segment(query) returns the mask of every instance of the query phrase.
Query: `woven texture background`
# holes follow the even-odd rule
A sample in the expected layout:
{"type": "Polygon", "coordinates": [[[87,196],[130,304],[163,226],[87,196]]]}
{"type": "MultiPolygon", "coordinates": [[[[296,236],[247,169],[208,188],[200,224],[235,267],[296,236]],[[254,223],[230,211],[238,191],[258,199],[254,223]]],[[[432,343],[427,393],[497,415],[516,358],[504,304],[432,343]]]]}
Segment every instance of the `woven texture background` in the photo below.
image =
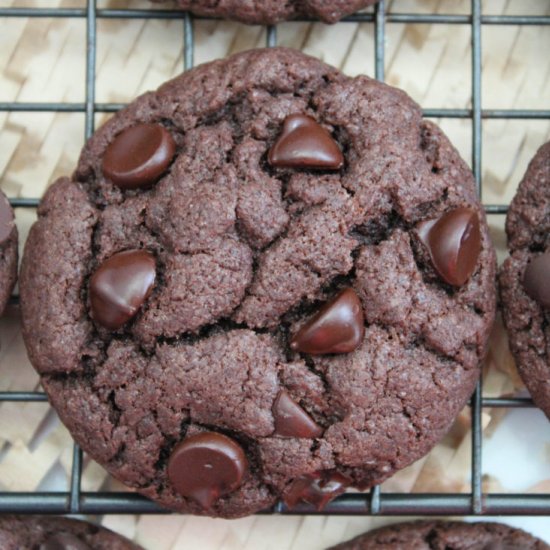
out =
{"type": "MultiPolygon", "coordinates": [[[[321,549],[389,520],[383,519],[332,517],[253,517],[231,522],[190,517],[164,516],[112,516],[96,519],[153,550],[183,549],[321,549]]],[[[85,19],[0,19],[0,101],[84,102],[85,62],[85,19]]],[[[466,108],[470,106],[471,80],[470,26],[466,25],[386,25],[386,81],[404,89],[425,108],[466,108]]],[[[96,102],[124,102],[182,72],[183,37],[181,20],[98,20],[96,102]]],[[[79,113],[0,113],[0,186],[9,197],[38,197],[57,176],[72,173],[84,139],[84,115],[79,113]]],[[[0,403],[0,490],[25,491],[66,487],[71,461],[72,439],[46,403],[23,404],[0,403]]],[[[484,26],[482,37],[483,81],[482,108],[511,108],[548,109],[550,104],[550,27],[484,26]]],[[[483,200],[488,203],[508,202],[537,147],[550,138],[550,121],[487,120],[483,121],[483,200]]],[[[374,74],[374,26],[370,24],[341,23],[330,27],[319,24],[287,23],[278,26],[279,43],[319,57],[351,74],[374,74]]],[[[446,439],[427,456],[383,485],[383,491],[468,491],[470,466],[469,410],[465,410],[446,439]]],[[[265,44],[264,29],[219,21],[195,22],[195,64],[265,44]]],[[[29,363],[21,339],[18,308],[12,305],[0,323],[0,390],[37,390],[37,377],[29,363]]],[[[497,323],[485,369],[484,393],[490,396],[514,394],[523,388],[511,361],[503,328],[497,323]]],[[[396,0],[387,3],[390,12],[470,13],[469,0],[396,0]]],[[[485,0],[482,7],[486,14],[550,14],[549,0],[485,0]]],[[[471,162],[471,121],[446,119],[440,123],[465,159],[471,162]]],[[[93,462],[85,459],[83,490],[124,489],[93,462]]],[[[0,7],[84,7],[84,0],[0,0],[0,7]]],[[[484,436],[488,438],[505,421],[506,411],[483,411],[484,436]]],[[[503,216],[491,216],[489,221],[500,258],[505,256],[503,216]]],[[[98,8],[150,7],[148,2],[140,0],[98,0],[98,8]]],[[[22,245],[36,214],[31,210],[18,209],[17,217],[22,245]]],[[[550,427],[539,435],[546,444],[546,453],[534,458],[550,473],[550,427]]],[[[533,484],[520,490],[550,492],[550,474],[533,484]]],[[[484,488],[509,490],[505,480],[486,475],[484,488]]],[[[96,115],[96,127],[108,116],[96,115]]]]}

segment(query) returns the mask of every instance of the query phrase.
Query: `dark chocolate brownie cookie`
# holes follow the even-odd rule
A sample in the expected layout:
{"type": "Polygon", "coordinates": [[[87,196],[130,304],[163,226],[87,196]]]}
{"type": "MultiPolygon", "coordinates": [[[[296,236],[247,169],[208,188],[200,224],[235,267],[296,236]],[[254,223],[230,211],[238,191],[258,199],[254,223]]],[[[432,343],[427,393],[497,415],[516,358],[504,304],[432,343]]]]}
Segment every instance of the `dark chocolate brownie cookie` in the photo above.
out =
{"type": "Polygon", "coordinates": [[[508,211],[506,226],[510,255],[501,268],[499,277],[503,316],[508,332],[510,344],[519,371],[536,404],[550,417],[550,241],[550,142],[541,147],[531,162],[508,211]]]}
{"type": "Polygon", "coordinates": [[[18,256],[18,234],[13,211],[6,196],[0,190],[0,314],[3,312],[8,301],[17,279],[18,256]]]}
{"type": "Polygon", "coordinates": [[[251,51],[199,67],[141,97],[99,129],[85,147],[73,178],[59,180],[46,193],[26,246],[21,278],[24,333],[30,357],[55,408],[78,442],[119,479],[171,509],[229,517],[247,515],[283,499],[291,506],[302,500],[320,507],[349,486],[368,488],[425,454],[447,430],[475,387],[495,309],[495,256],[469,170],[437,126],[422,120],[421,110],[405,93],[365,77],[351,78],[300,52],[284,49],[251,51]]]}
{"type": "Polygon", "coordinates": [[[138,546],[109,530],[87,522],[57,517],[33,516],[1,516],[0,521],[0,549],[5,550],[141,550],[138,546]]]}
{"type": "MultiPolygon", "coordinates": [[[[379,0],[288,0],[284,1],[278,0],[175,0],[178,6],[197,15],[215,17],[239,21],[250,24],[272,24],[283,21],[304,17],[318,19],[327,23],[334,23],[346,16],[377,2],[379,0]]],[[[164,2],[167,0],[151,0],[155,2],[164,2]]]]}
{"type": "Polygon", "coordinates": [[[550,546],[521,530],[502,524],[485,522],[475,523],[423,521],[392,525],[387,527],[375,530],[332,548],[332,550],[550,550],[550,546]]]}

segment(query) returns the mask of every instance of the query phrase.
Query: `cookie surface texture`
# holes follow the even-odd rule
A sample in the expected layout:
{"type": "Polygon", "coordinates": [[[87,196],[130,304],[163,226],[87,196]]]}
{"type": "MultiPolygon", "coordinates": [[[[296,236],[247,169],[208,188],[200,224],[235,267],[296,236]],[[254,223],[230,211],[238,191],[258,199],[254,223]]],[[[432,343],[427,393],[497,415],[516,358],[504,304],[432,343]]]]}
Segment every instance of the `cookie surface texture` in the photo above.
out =
{"type": "MultiPolygon", "coordinates": [[[[328,23],[335,23],[342,18],[377,2],[377,0],[289,0],[283,2],[279,0],[223,0],[219,1],[205,0],[177,0],[177,5],[183,9],[200,16],[213,17],[244,22],[250,24],[273,24],[284,21],[300,18],[310,18],[328,23]]],[[[161,2],[165,0],[151,0],[155,2],[161,2]]]]}
{"type": "Polygon", "coordinates": [[[332,550],[482,550],[549,550],[550,546],[542,541],[521,530],[503,524],[486,522],[474,523],[448,522],[427,522],[420,521],[393,525],[372,531],[333,548],[332,550]]]}
{"type": "Polygon", "coordinates": [[[0,549],[5,550],[142,550],[141,548],[119,535],[105,528],[86,522],[66,518],[45,516],[1,516],[0,521],[0,549]]]}
{"type": "Polygon", "coordinates": [[[21,277],[21,295],[25,341],[33,364],[52,403],[78,443],[114,476],[162,505],[180,511],[224,517],[244,516],[283,500],[290,505],[304,501],[320,508],[350,485],[364,490],[426,454],[445,433],[474,390],[495,310],[495,257],[482,210],[476,198],[472,174],[440,129],[422,119],[420,108],[403,92],[365,77],[351,78],[300,52],[280,48],[251,51],[198,67],[138,99],[102,126],[84,147],[75,175],[55,182],[45,196],[26,246],[21,277]],[[136,155],[112,156],[130,136],[136,155]],[[136,135],[152,136],[143,144],[132,142],[136,135]],[[191,481],[181,472],[194,472],[191,481]]]}

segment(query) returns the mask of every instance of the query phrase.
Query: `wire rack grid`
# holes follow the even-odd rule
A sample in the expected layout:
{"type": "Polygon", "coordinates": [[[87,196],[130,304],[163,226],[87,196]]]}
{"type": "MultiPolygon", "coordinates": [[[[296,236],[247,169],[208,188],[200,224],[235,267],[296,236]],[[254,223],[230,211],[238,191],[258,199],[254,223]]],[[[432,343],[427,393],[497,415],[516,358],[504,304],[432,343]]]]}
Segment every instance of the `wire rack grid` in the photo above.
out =
{"type": "MultiPolygon", "coordinates": [[[[320,512],[305,503],[289,511],[282,502],[262,514],[295,514],[428,516],[489,515],[550,515],[550,494],[508,494],[482,493],[482,443],[481,410],[490,407],[509,408],[534,407],[530,398],[488,398],[482,396],[482,383],[480,379],[470,402],[472,443],[471,464],[471,491],[467,493],[400,494],[382,492],[377,485],[367,493],[347,493],[332,501],[320,512]]],[[[381,0],[375,7],[373,13],[357,13],[344,18],[343,22],[374,23],[375,78],[384,81],[386,24],[396,23],[469,25],[471,29],[471,109],[423,109],[425,117],[470,119],[472,123],[472,166],[478,193],[482,199],[482,183],[481,170],[482,148],[481,130],[483,119],[550,119],[550,110],[483,110],[481,104],[482,54],[481,33],[482,25],[538,25],[550,27],[550,16],[482,15],[481,0],[471,0],[471,13],[463,15],[396,13],[386,11],[385,0],[381,0]]],[[[0,102],[0,112],[76,112],[85,114],[85,139],[90,138],[94,129],[95,113],[114,113],[125,106],[117,103],[96,103],[95,98],[97,19],[139,19],[148,18],[181,20],[184,37],[183,70],[191,69],[194,59],[194,19],[201,19],[186,12],[173,10],[133,9],[97,9],[96,0],[88,0],[86,8],[0,8],[0,18],[80,18],[86,20],[86,82],[84,103],[46,103],[0,102]]],[[[0,492],[0,513],[37,514],[126,514],[167,513],[162,508],[138,494],[127,492],[86,492],[81,490],[83,463],[81,450],[75,443],[68,491],[34,492],[0,492]]],[[[48,401],[44,392],[0,391],[0,402],[35,402],[48,401]]],[[[36,208],[40,198],[11,198],[12,207],[36,208]]],[[[277,46],[277,26],[267,26],[266,31],[266,47],[277,46]]],[[[487,213],[504,215],[507,211],[507,204],[483,204],[487,213]]]]}

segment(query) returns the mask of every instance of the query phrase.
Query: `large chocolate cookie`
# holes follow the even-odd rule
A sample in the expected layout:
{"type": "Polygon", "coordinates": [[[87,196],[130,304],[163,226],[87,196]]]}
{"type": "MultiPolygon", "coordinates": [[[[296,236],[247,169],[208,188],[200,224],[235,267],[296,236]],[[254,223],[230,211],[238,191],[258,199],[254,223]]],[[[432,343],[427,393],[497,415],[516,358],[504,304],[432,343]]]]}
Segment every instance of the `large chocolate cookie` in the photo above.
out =
{"type": "Polygon", "coordinates": [[[367,489],[426,453],[447,430],[475,387],[495,309],[495,258],[470,171],[438,128],[422,119],[420,108],[403,92],[365,77],[349,78],[319,61],[290,49],[255,50],[199,67],[136,100],[102,127],[86,145],[73,178],[60,180],[46,193],[26,246],[21,278],[24,333],[30,357],[52,402],[78,443],[119,479],[166,506],[182,511],[234,517],[260,510],[282,498],[291,506],[302,499],[319,507],[350,485],[367,489]]]}
{"type": "Polygon", "coordinates": [[[479,523],[445,522],[432,522],[424,521],[398,524],[375,530],[333,548],[332,550],[550,550],[549,545],[521,530],[503,524],[483,522],[479,523]]]}
{"type": "Polygon", "coordinates": [[[550,417],[550,255],[550,142],[541,147],[531,162],[508,211],[506,226],[510,256],[501,267],[499,278],[503,315],[509,336],[510,346],[520,373],[536,404],[550,417]]]}
{"type": "MultiPolygon", "coordinates": [[[[346,16],[377,2],[377,0],[238,0],[176,0],[178,6],[197,15],[223,18],[251,24],[272,24],[283,21],[304,17],[318,19],[327,23],[334,23],[346,16]]],[[[163,2],[167,0],[151,0],[155,2],[163,2]]]]}
{"type": "Polygon", "coordinates": [[[8,301],[17,279],[18,256],[18,234],[15,222],[13,211],[6,196],[0,191],[0,315],[3,311],[8,301]]]}
{"type": "Polygon", "coordinates": [[[33,516],[1,516],[0,521],[0,549],[5,550],[141,550],[138,546],[107,529],[86,522],[57,517],[33,516]]]}

